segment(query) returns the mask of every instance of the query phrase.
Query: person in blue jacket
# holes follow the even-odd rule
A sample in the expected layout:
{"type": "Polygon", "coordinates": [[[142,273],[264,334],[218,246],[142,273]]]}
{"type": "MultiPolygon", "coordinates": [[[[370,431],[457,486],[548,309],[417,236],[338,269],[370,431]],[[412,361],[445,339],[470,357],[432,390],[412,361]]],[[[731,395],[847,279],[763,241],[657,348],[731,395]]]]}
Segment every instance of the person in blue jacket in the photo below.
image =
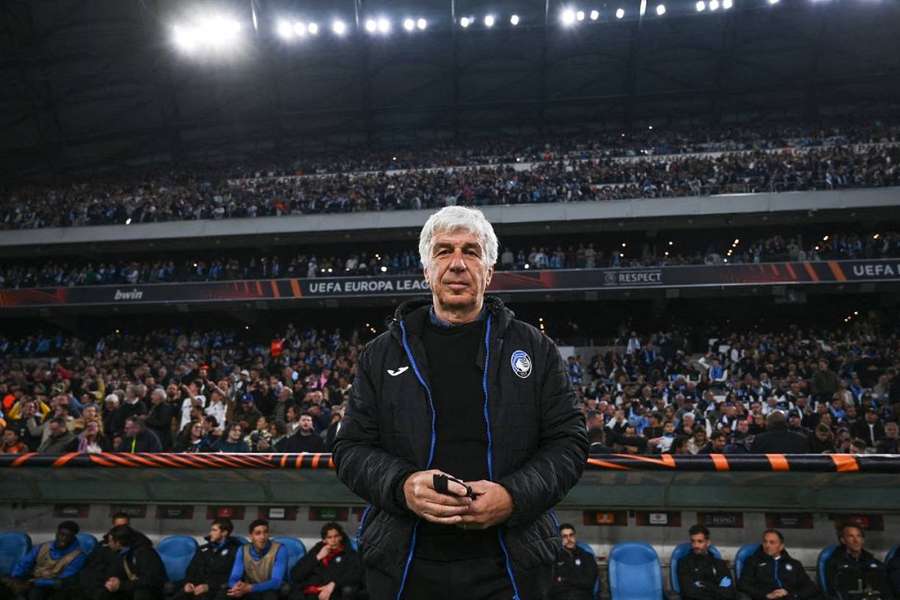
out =
{"type": "Polygon", "coordinates": [[[80,528],[74,521],[65,521],[59,524],[54,541],[36,546],[15,565],[12,571],[10,588],[17,594],[13,597],[31,600],[63,600],[71,597],[73,588],[77,583],[77,575],[84,565],[87,557],[81,549],[76,536],[80,528]]]}
{"type": "Polygon", "coordinates": [[[288,552],[282,545],[270,539],[268,521],[259,519],[252,522],[249,527],[251,543],[245,544],[237,555],[229,578],[226,596],[230,598],[246,598],[250,600],[277,600],[287,579],[288,559],[288,552]]]}

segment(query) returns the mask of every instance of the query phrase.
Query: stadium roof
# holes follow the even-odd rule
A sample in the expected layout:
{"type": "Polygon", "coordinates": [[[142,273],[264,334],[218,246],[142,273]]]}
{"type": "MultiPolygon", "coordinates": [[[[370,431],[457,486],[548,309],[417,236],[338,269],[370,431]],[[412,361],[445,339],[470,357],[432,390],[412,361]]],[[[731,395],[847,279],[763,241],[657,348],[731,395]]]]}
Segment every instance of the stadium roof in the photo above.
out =
{"type": "Polygon", "coordinates": [[[805,116],[851,107],[864,116],[897,99],[900,91],[900,3],[884,0],[733,0],[733,7],[700,10],[695,0],[665,0],[665,14],[657,8],[664,0],[644,0],[645,15],[638,0],[602,1],[499,0],[495,2],[336,0],[325,3],[254,0],[222,0],[204,3],[169,0],[22,0],[3,3],[0,16],[0,172],[8,175],[47,170],[85,169],[160,161],[206,160],[342,147],[367,142],[389,145],[504,132],[582,131],[589,127],[664,127],[682,119],[805,116]],[[205,47],[192,37],[211,15],[226,15],[230,36],[205,47]],[[391,19],[390,34],[366,31],[367,19],[391,19]],[[338,18],[344,23],[344,35],[336,35],[331,27],[338,18]],[[402,28],[405,17],[418,24],[411,32],[402,28]],[[580,9],[584,19],[562,24],[580,9]],[[304,35],[287,35],[286,22],[304,35]],[[494,27],[484,25],[488,13],[496,17],[494,27]],[[474,19],[468,28],[461,27],[463,17],[474,19]]]}

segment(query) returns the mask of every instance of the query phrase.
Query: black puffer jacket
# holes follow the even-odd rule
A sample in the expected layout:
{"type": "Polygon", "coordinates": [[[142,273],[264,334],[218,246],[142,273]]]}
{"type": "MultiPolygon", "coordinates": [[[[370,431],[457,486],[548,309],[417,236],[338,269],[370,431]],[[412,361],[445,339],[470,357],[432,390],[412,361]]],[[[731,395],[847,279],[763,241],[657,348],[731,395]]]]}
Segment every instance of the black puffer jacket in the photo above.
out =
{"type": "MultiPolygon", "coordinates": [[[[509,555],[511,572],[552,564],[561,545],[556,519],[551,510],[578,481],[586,461],[588,444],[583,417],[577,408],[562,358],[553,342],[535,328],[516,319],[499,299],[488,297],[484,300],[488,312],[485,330],[488,343],[482,345],[476,360],[483,372],[487,363],[489,433],[491,437],[493,478],[511,494],[514,504],[513,516],[500,528],[501,544],[509,555]],[[513,356],[519,359],[514,369],[513,356]]],[[[351,490],[371,503],[364,516],[359,538],[364,565],[378,569],[400,580],[408,556],[414,552],[411,542],[419,518],[406,508],[401,484],[412,472],[428,469],[433,426],[428,392],[429,372],[421,337],[431,306],[430,300],[416,300],[400,305],[388,331],[372,341],[361,355],[348,412],[335,444],[334,455],[339,477],[351,490]]]]}
{"type": "Polygon", "coordinates": [[[823,597],[815,583],[810,579],[801,563],[783,550],[779,560],[774,560],[760,548],[746,560],[741,576],[738,582],[738,590],[748,595],[754,600],[765,600],[768,594],[777,589],[786,589],[790,594],[789,599],[818,599],[823,597]]]}

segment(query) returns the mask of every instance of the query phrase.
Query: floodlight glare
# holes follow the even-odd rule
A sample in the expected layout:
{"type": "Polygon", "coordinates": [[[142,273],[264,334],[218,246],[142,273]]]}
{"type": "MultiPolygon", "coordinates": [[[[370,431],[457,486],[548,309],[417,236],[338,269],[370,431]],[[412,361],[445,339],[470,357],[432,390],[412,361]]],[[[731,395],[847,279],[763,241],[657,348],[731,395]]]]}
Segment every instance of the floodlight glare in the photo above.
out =
{"type": "Polygon", "coordinates": [[[317,35],[319,31],[319,27],[317,23],[313,22],[312,22],[308,24],[308,32],[312,35],[317,35]]]}
{"type": "Polygon", "coordinates": [[[468,17],[462,17],[460,20],[460,24],[463,28],[467,28],[471,23],[471,19],[468,17]]]}
{"type": "Polygon", "coordinates": [[[656,14],[659,16],[663,16],[666,12],[666,8],[664,4],[661,4],[656,7],[656,14]]]}
{"type": "Polygon", "coordinates": [[[410,32],[414,30],[415,28],[415,24],[414,20],[410,18],[406,18],[403,22],[403,26],[405,30],[410,32]]]}
{"type": "Polygon", "coordinates": [[[174,42],[179,49],[188,52],[192,51],[196,46],[198,42],[196,32],[191,28],[180,27],[176,25],[173,29],[173,38],[174,42]]]}
{"type": "Polygon", "coordinates": [[[768,2],[770,5],[774,5],[778,3],[780,1],[778,0],[768,0],[768,2]]]}
{"type": "Polygon", "coordinates": [[[625,12],[623,8],[618,8],[615,14],[617,19],[621,19],[625,17],[625,12]]]}
{"type": "Polygon", "coordinates": [[[519,16],[515,14],[514,14],[510,17],[510,21],[511,25],[516,26],[519,24],[520,20],[519,16]]]}
{"type": "Polygon", "coordinates": [[[574,10],[570,8],[562,10],[561,16],[561,20],[563,25],[570,26],[574,24],[576,20],[576,14],[574,10]]]}
{"type": "Polygon", "coordinates": [[[293,37],[294,33],[292,24],[285,20],[279,20],[276,27],[278,35],[283,39],[287,40],[293,37]]]}
{"type": "Polygon", "coordinates": [[[705,11],[706,7],[704,0],[699,0],[696,4],[696,10],[697,12],[701,12],[705,11]]]}
{"type": "Polygon", "coordinates": [[[427,20],[424,18],[420,18],[416,21],[416,25],[419,30],[423,30],[424,31],[427,27],[427,20]]]}
{"type": "Polygon", "coordinates": [[[347,26],[343,21],[339,20],[335,20],[332,24],[332,29],[333,33],[339,36],[343,36],[346,32],[347,26]]]}
{"type": "Polygon", "coordinates": [[[378,31],[383,34],[389,33],[391,29],[391,24],[389,20],[384,17],[380,17],[377,22],[378,31]]]}
{"type": "Polygon", "coordinates": [[[306,35],[307,31],[307,27],[306,23],[302,22],[296,22],[294,25],[294,31],[297,36],[302,37],[306,35]]]}
{"type": "Polygon", "coordinates": [[[595,21],[599,19],[600,14],[598,10],[592,10],[590,13],[590,20],[595,21]]]}
{"type": "Polygon", "coordinates": [[[495,23],[495,19],[494,15],[486,15],[483,20],[484,24],[487,28],[489,28],[493,27],[495,23]]]}
{"type": "Polygon", "coordinates": [[[373,19],[367,19],[364,26],[367,32],[371,33],[375,33],[377,30],[377,22],[373,19]]]}
{"type": "Polygon", "coordinates": [[[732,8],[733,6],[733,0],[722,0],[722,5],[723,9],[728,10],[732,8]]]}
{"type": "Polygon", "coordinates": [[[709,7],[710,11],[716,11],[719,9],[720,5],[719,0],[710,0],[709,3],[709,7]]]}
{"type": "Polygon", "coordinates": [[[584,20],[585,19],[585,15],[584,11],[580,10],[576,12],[576,20],[580,22],[584,20]]]}

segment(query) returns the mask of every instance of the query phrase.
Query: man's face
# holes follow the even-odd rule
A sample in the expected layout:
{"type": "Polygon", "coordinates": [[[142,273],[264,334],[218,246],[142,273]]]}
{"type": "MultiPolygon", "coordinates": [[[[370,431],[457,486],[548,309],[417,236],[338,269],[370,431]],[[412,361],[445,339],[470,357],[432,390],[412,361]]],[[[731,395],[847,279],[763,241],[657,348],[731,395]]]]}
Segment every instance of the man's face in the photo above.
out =
{"type": "Polygon", "coordinates": [[[844,529],[840,537],[841,543],[854,553],[858,553],[863,549],[864,539],[863,533],[860,528],[851,526],[844,529]]]}
{"type": "Polygon", "coordinates": [[[132,421],[133,420],[129,420],[125,422],[124,431],[127,437],[135,437],[139,433],[140,429],[136,422],[132,421]]]}
{"type": "Polygon", "coordinates": [[[313,427],[313,422],[312,417],[308,415],[300,416],[299,424],[302,431],[307,432],[312,431],[313,427]]]}
{"type": "Polygon", "coordinates": [[[223,541],[228,535],[228,531],[223,529],[217,524],[213,524],[210,529],[209,536],[209,540],[213,543],[219,543],[223,541]]]}
{"type": "Polygon", "coordinates": [[[252,542],[256,548],[262,549],[269,543],[269,530],[267,526],[259,525],[250,533],[252,542]]]}
{"type": "Polygon", "coordinates": [[[239,442],[242,436],[242,431],[240,427],[232,427],[229,431],[228,440],[233,443],[239,442]]]}
{"type": "Polygon", "coordinates": [[[14,445],[17,441],[18,437],[15,431],[8,429],[3,432],[3,441],[4,445],[10,446],[14,445]]]}
{"type": "Polygon", "coordinates": [[[713,440],[713,447],[716,452],[722,452],[726,445],[726,440],[724,436],[720,436],[713,440]]]}
{"type": "Polygon", "coordinates": [[[870,423],[875,424],[878,420],[878,414],[870,411],[866,413],[866,420],[870,423]]]}
{"type": "Polygon", "coordinates": [[[325,545],[331,550],[337,550],[341,546],[342,542],[342,537],[339,531],[335,529],[328,530],[324,539],[325,545]]]}
{"type": "Polygon", "coordinates": [[[784,545],[779,536],[773,533],[768,533],[764,535],[762,543],[763,550],[769,557],[776,557],[780,555],[784,548],[784,545]]]}
{"type": "Polygon", "coordinates": [[[573,551],[576,546],[577,540],[575,531],[566,527],[565,529],[561,530],[561,535],[563,548],[569,551],[573,551]]]}
{"type": "Polygon", "coordinates": [[[60,549],[68,547],[76,537],[75,533],[67,529],[62,528],[57,530],[55,538],[56,547],[60,549]]]}
{"type": "Polygon", "coordinates": [[[431,289],[435,305],[446,310],[459,311],[478,310],[482,305],[484,293],[490,282],[494,269],[485,265],[484,258],[484,250],[479,239],[474,233],[464,230],[458,230],[451,232],[435,232],[432,242],[430,262],[424,273],[431,289]]]}
{"type": "Polygon", "coordinates": [[[698,533],[690,537],[691,547],[693,554],[707,554],[710,543],[709,540],[703,533],[698,533]]]}
{"type": "Polygon", "coordinates": [[[892,439],[896,439],[900,433],[900,428],[897,423],[891,422],[885,425],[885,434],[887,438],[892,439]]]}

